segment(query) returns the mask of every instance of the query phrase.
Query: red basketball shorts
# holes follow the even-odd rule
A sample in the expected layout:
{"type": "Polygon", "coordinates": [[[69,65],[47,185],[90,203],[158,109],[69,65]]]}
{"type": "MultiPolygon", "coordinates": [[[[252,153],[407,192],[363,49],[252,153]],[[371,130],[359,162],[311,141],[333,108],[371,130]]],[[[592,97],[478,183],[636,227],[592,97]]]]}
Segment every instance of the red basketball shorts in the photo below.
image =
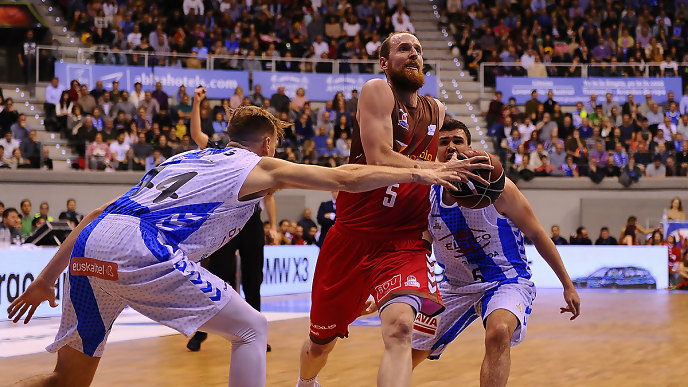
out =
{"type": "Polygon", "coordinates": [[[421,297],[424,301],[420,312],[430,315],[436,315],[444,309],[435,281],[434,266],[428,259],[419,233],[417,237],[402,235],[403,239],[398,236],[362,235],[335,225],[328,233],[320,252],[313,279],[312,295],[310,337],[314,343],[324,344],[338,337],[342,338],[348,336],[348,327],[360,314],[364,309],[366,300],[372,295],[379,306],[391,298],[404,294],[412,294],[421,297]]]}

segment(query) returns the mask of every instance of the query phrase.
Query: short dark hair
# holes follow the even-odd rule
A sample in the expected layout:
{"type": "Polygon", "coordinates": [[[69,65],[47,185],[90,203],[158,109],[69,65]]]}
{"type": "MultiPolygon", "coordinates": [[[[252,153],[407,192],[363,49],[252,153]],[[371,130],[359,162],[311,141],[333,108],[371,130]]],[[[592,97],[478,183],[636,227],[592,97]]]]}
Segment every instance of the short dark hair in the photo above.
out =
{"type": "Polygon", "coordinates": [[[471,135],[470,131],[464,123],[461,121],[449,118],[444,120],[442,127],[440,128],[440,132],[453,130],[457,129],[461,129],[465,134],[467,142],[467,145],[471,145],[471,135]]]}
{"type": "Polygon", "coordinates": [[[382,43],[380,47],[379,54],[379,58],[384,58],[388,59],[389,57],[390,50],[391,40],[392,37],[400,34],[409,34],[415,36],[414,34],[408,31],[396,31],[398,32],[393,32],[388,35],[382,43]]]}
{"type": "Polygon", "coordinates": [[[9,207],[3,211],[2,216],[3,218],[7,218],[8,217],[10,213],[14,212],[18,214],[16,215],[19,215],[19,213],[16,208],[12,207],[9,207]]]}
{"type": "Polygon", "coordinates": [[[20,203],[20,207],[24,205],[23,204],[26,202],[29,202],[30,205],[31,203],[32,202],[28,199],[23,199],[20,203]]]}
{"type": "Polygon", "coordinates": [[[606,231],[610,231],[609,230],[607,226],[603,226],[602,228],[601,226],[600,232],[606,231]]]}

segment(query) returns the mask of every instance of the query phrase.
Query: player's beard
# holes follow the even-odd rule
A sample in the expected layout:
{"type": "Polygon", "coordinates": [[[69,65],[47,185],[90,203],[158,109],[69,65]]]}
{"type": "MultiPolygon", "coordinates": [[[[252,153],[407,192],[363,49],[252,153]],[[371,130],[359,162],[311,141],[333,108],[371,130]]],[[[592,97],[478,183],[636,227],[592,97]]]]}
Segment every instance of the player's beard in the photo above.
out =
{"type": "Polygon", "coordinates": [[[424,84],[424,75],[420,67],[420,63],[416,62],[419,67],[419,70],[410,69],[405,66],[410,62],[407,62],[403,65],[396,69],[390,67],[388,70],[389,79],[394,87],[407,92],[414,92],[421,88],[424,84]]]}

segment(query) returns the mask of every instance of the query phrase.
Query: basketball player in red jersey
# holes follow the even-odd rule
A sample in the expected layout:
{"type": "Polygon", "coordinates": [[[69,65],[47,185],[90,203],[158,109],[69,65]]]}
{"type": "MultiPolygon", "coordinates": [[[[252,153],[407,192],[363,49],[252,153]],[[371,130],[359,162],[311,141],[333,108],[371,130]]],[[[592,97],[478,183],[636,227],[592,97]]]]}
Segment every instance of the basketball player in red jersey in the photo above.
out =
{"type": "MultiPolygon", "coordinates": [[[[379,309],[385,348],[377,379],[378,386],[408,386],[411,378],[411,343],[414,319],[418,311],[432,316],[445,309],[435,287],[434,271],[426,256],[427,250],[421,237],[427,225],[430,207],[429,188],[414,184],[396,184],[360,194],[340,192],[336,202],[337,220],[324,241],[315,270],[312,295],[310,338],[301,349],[299,387],[320,386],[315,377],[325,364],[338,338],[348,336],[348,326],[364,311],[367,298],[372,294],[379,309]]],[[[424,84],[422,49],[419,40],[408,32],[392,33],[381,45],[379,63],[387,78],[367,81],[361,90],[354,130],[349,163],[426,168],[434,164],[438,147],[437,136],[445,115],[445,108],[438,100],[419,95],[417,90],[424,84]]],[[[466,175],[473,169],[490,167],[479,162],[487,161],[485,156],[461,161],[466,175]]]]}

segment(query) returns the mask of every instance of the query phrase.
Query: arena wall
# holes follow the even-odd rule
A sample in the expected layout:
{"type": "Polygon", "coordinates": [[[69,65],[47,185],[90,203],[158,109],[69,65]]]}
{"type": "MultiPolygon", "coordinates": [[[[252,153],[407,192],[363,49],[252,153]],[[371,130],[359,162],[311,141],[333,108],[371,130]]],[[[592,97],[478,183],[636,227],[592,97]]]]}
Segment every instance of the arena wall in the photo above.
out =
{"type": "MultiPolygon", "coordinates": [[[[608,179],[597,185],[586,179],[539,178],[529,182],[519,182],[519,187],[531,204],[536,215],[548,232],[552,224],[560,225],[563,235],[569,236],[580,225],[587,226],[591,239],[596,239],[600,227],[609,226],[613,236],[617,237],[628,216],[635,215],[642,226],[654,226],[661,220],[663,209],[667,207],[671,198],[678,196],[688,205],[688,180],[684,178],[644,179],[629,188],[623,188],[616,180],[608,179]]],[[[0,171],[0,200],[7,206],[18,206],[23,198],[31,199],[36,212],[41,201],[47,201],[50,206],[50,213],[54,218],[64,209],[67,198],[76,198],[78,205],[78,212],[85,213],[125,192],[140,180],[142,172],[119,172],[115,173],[93,172],[24,170],[19,172],[13,171],[0,171]]],[[[330,193],[300,190],[284,190],[275,194],[279,219],[298,220],[304,207],[311,208],[315,217],[320,203],[330,199],[330,193]]]]}

